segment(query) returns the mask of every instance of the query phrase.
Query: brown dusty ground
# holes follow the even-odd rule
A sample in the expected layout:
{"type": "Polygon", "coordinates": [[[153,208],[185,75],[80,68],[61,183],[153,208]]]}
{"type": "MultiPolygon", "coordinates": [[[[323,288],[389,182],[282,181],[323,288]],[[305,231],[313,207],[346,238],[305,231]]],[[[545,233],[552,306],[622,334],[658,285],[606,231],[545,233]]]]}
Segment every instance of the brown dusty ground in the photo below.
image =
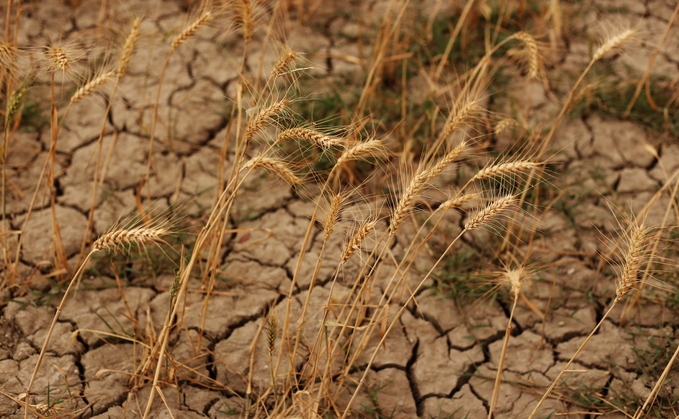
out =
{"type": "MultiPolygon", "coordinates": [[[[616,119],[594,111],[564,120],[552,144],[550,183],[563,194],[539,223],[536,247],[544,267],[523,292],[543,318],[522,299],[517,308],[496,418],[526,418],[540,395],[600,318],[614,294],[613,272],[599,269],[597,252],[606,248],[599,238],[620,230],[609,204],[639,210],[679,163],[678,138],[633,121],[616,119]]],[[[202,339],[210,354],[195,358],[194,346],[201,327],[199,315],[204,297],[200,292],[189,293],[183,318],[188,333],[170,343],[174,358],[195,368],[181,372],[179,388],[166,386],[164,395],[176,418],[227,417],[228,409],[241,410],[250,368],[250,346],[270,308],[283,313],[298,250],[312,207],[286,186],[264,174],[254,177],[236,204],[234,219],[242,231],[232,236],[219,268],[221,276],[211,301],[202,339]],[[210,378],[230,387],[237,395],[214,387],[210,378]]],[[[407,311],[380,353],[368,378],[371,386],[354,406],[364,417],[486,417],[511,302],[505,294],[493,299],[450,298],[456,278],[446,278],[445,270],[420,293],[417,307],[407,311]]],[[[184,210],[192,218],[211,205],[229,100],[233,99],[241,46],[239,35],[214,26],[202,29],[171,58],[160,100],[159,142],[151,193],[160,208],[172,200],[191,200],[184,210]],[[176,141],[173,152],[168,148],[168,132],[176,141]]],[[[81,416],[103,418],[136,417],[148,399],[148,387],[129,394],[128,374],[134,370],[141,348],[121,339],[102,339],[102,332],[135,330],[104,257],[82,282],[86,287],[69,299],[62,313],[35,389],[39,400],[58,395],[70,411],[90,405],[81,416]],[[80,332],[75,343],[69,340],[76,329],[80,332]]],[[[645,400],[673,349],[679,326],[676,303],[645,298],[624,325],[620,323],[623,305],[607,320],[578,360],[568,386],[558,388],[559,399],[548,399],[544,416],[576,418],[624,418],[645,400]]],[[[124,211],[134,209],[136,188],[145,174],[150,110],[165,49],[163,35],[186,24],[187,18],[180,1],[167,0],[132,6],[115,1],[102,19],[117,27],[128,27],[129,15],[144,13],[143,38],[113,105],[103,151],[115,140],[93,224],[98,235],[107,231],[124,211]]],[[[538,82],[530,85],[531,120],[551,121],[559,110],[571,75],[578,76],[589,60],[596,23],[610,17],[639,24],[642,34],[627,54],[606,59],[613,73],[628,81],[642,74],[674,7],[671,0],[603,0],[571,6],[568,37],[549,72],[551,91],[538,82]]],[[[4,290],[3,315],[0,319],[0,389],[14,397],[24,392],[58,300],[49,280],[52,239],[49,200],[41,198],[24,232],[25,249],[19,269],[31,282],[33,295],[4,290]]],[[[350,95],[364,71],[361,60],[370,57],[371,43],[360,43],[381,20],[386,0],[321,3],[302,25],[293,15],[286,42],[309,60],[316,97],[340,87],[339,95],[350,95]]],[[[94,161],[104,107],[102,98],[94,95],[72,107],[58,142],[57,209],[65,250],[74,266],[90,208],[94,161]]],[[[48,40],[97,39],[100,3],[87,1],[75,8],[58,1],[24,3],[19,45],[42,45],[48,40]]],[[[48,124],[33,130],[19,130],[14,137],[7,164],[14,186],[8,205],[12,228],[20,229],[49,146],[48,124]]],[[[137,257],[123,274],[130,282],[124,290],[131,313],[142,326],[149,324],[159,332],[167,309],[174,267],[151,273],[137,257]]],[[[320,317],[344,238],[333,240],[312,298],[310,324],[320,317]]],[[[679,61],[679,36],[671,32],[667,45],[655,60],[653,75],[677,80],[679,61]]],[[[506,100],[489,102],[490,111],[508,114],[523,94],[524,77],[516,73],[517,81],[506,86],[506,100]]],[[[672,375],[660,394],[665,406],[654,417],[675,417],[678,412],[667,405],[679,397],[679,379],[672,375]]],[[[256,357],[252,376],[254,388],[266,387],[270,381],[267,356],[256,357]]],[[[462,250],[484,254],[491,239],[480,233],[464,243],[462,250]]],[[[411,240],[412,228],[403,227],[392,250],[397,255],[411,240]]],[[[17,404],[6,398],[0,400],[0,417],[17,417],[17,404]]],[[[411,279],[415,285],[436,254],[434,250],[420,261],[411,279]]],[[[262,35],[260,30],[251,45],[250,67],[258,66],[262,35]]],[[[463,214],[452,215],[443,229],[452,234],[459,230],[463,214]]],[[[505,150],[513,141],[509,135],[499,135],[490,149],[505,150]]],[[[455,23],[457,7],[442,7],[438,17],[455,23]]],[[[408,81],[413,98],[427,83],[420,76],[408,81]]],[[[298,297],[307,289],[311,262],[303,267],[298,297]]],[[[151,418],[170,417],[158,397],[151,418]]],[[[666,205],[659,204],[648,224],[661,223],[666,205]]],[[[322,238],[317,230],[310,252],[318,252],[322,238]]],[[[349,279],[358,265],[348,264],[341,274],[349,279]]],[[[342,277],[334,293],[347,292],[342,277]]],[[[265,64],[277,58],[273,52],[264,56],[265,64]]],[[[357,374],[367,363],[367,357],[357,364],[357,374]]],[[[433,193],[425,199],[435,202],[441,198],[433,193]]],[[[443,176],[452,184],[456,172],[443,176]]],[[[261,337],[256,351],[266,351],[261,337]]],[[[421,5],[425,11],[436,2],[421,5]]],[[[297,299],[292,310],[301,310],[297,299]]]]}

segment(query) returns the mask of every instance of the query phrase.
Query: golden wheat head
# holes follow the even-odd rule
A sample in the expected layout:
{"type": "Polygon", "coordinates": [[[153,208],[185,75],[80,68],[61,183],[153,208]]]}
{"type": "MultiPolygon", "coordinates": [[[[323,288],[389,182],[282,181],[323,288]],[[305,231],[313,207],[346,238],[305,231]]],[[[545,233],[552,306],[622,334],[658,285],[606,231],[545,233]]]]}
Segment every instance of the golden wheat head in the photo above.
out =
{"type": "Polygon", "coordinates": [[[139,228],[117,230],[105,234],[97,239],[92,246],[92,253],[104,250],[108,250],[117,251],[135,244],[142,248],[148,244],[157,244],[163,241],[163,237],[169,233],[165,228],[145,227],[137,227],[139,228]]]}
{"type": "Polygon", "coordinates": [[[517,200],[516,196],[512,195],[507,195],[491,203],[470,217],[464,227],[468,231],[478,228],[489,223],[501,213],[516,204],[517,200]]]}
{"type": "Polygon", "coordinates": [[[363,241],[367,238],[369,234],[375,227],[377,223],[377,220],[373,219],[365,222],[356,232],[347,244],[343,250],[340,261],[343,264],[353,256],[360,248],[363,241]]]}

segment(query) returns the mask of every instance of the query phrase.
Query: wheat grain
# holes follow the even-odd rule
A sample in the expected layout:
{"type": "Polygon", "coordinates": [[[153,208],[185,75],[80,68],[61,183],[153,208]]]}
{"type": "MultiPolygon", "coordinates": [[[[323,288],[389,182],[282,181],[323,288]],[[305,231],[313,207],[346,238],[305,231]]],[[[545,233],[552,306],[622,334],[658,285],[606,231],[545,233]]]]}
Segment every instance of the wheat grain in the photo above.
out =
{"type": "Polygon", "coordinates": [[[497,123],[494,129],[495,134],[497,135],[503,132],[507,129],[518,125],[516,121],[513,119],[509,118],[501,120],[497,123]]]}
{"type": "Polygon", "coordinates": [[[258,131],[262,129],[271,119],[275,115],[279,114],[285,110],[289,103],[289,99],[283,99],[276,102],[260,111],[248,124],[244,132],[244,140],[247,147],[258,131]]]}
{"type": "Polygon", "coordinates": [[[277,140],[280,141],[284,141],[297,138],[298,139],[303,139],[317,144],[323,148],[329,148],[333,146],[339,146],[340,142],[336,139],[325,135],[313,130],[305,128],[291,128],[283,131],[278,135],[277,140]]]}
{"type": "Polygon", "coordinates": [[[268,353],[271,358],[275,349],[275,345],[277,337],[278,331],[278,320],[276,312],[272,310],[270,313],[267,328],[267,345],[268,353]]]}
{"type": "Polygon", "coordinates": [[[105,234],[96,240],[92,247],[92,253],[104,250],[109,250],[116,251],[126,246],[130,246],[134,244],[142,247],[150,243],[157,243],[162,242],[162,237],[169,233],[165,228],[143,227],[137,227],[139,228],[117,230],[105,234]]]}
{"type": "Polygon", "coordinates": [[[497,215],[515,204],[517,199],[515,195],[507,195],[493,202],[469,218],[469,219],[465,225],[465,230],[470,231],[486,224],[493,220],[497,215]]]}
{"type": "Polygon", "coordinates": [[[377,220],[367,220],[356,232],[347,244],[343,250],[341,257],[341,264],[345,263],[349,259],[359,250],[363,242],[374,228],[377,224],[377,220]]]}
{"type": "Polygon", "coordinates": [[[253,14],[252,6],[250,0],[242,0],[242,11],[243,27],[243,31],[244,41],[246,45],[249,44],[252,39],[254,31],[253,14]]]}
{"type": "Polygon", "coordinates": [[[139,36],[140,29],[140,25],[142,20],[141,17],[137,17],[133,23],[131,31],[127,38],[122,51],[119,61],[117,71],[117,78],[120,79],[126,74],[129,65],[130,59],[135,47],[137,41],[139,36]]]}
{"type": "Polygon", "coordinates": [[[343,197],[341,194],[336,194],[330,201],[327,213],[326,218],[323,225],[324,235],[324,242],[327,242],[332,234],[335,224],[339,218],[339,214],[341,209],[343,197]]]}
{"type": "Polygon", "coordinates": [[[295,175],[293,171],[280,161],[278,160],[261,155],[250,160],[244,166],[245,169],[251,168],[262,168],[281,177],[285,182],[294,187],[299,186],[303,181],[295,175]]]}
{"type": "Polygon", "coordinates": [[[75,103],[81,100],[86,96],[91,93],[95,90],[100,86],[110,80],[115,74],[115,72],[111,71],[100,75],[94,78],[90,81],[77,90],[71,98],[71,102],[75,103]]]}
{"type": "Polygon", "coordinates": [[[442,137],[447,137],[456,131],[479,109],[478,102],[473,99],[467,98],[467,100],[454,110],[449,117],[444,126],[442,133],[442,137]]]}
{"type": "Polygon", "coordinates": [[[620,46],[632,38],[636,33],[636,31],[631,29],[626,29],[618,32],[617,34],[612,36],[602,44],[596,51],[593,56],[592,60],[597,61],[601,59],[604,55],[613,50],[620,48],[620,46]]]}
{"type": "Polygon", "coordinates": [[[536,79],[538,78],[541,65],[538,45],[535,39],[529,34],[525,32],[519,32],[514,35],[516,39],[520,40],[525,44],[528,51],[529,63],[529,70],[528,75],[529,79],[536,79]]]}
{"type": "Polygon", "coordinates": [[[180,33],[174,37],[171,45],[170,52],[171,53],[177,49],[183,43],[189,38],[195,34],[198,29],[202,26],[211,18],[212,14],[210,11],[205,11],[195,20],[189,25],[180,33]]]}
{"type": "Polygon", "coordinates": [[[503,175],[513,174],[531,169],[539,166],[539,164],[534,162],[524,160],[522,161],[517,161],[492,165],[489,166],[477,172],[471,181],[476,180],[503,175]]]}
{"type": "Polygon", "coordinates": [[[458,158],[464,151],[467,143],[463,140],[460,144],[444,156],[431,170],[430,174],[430,178],[434,178],[440,175],[440,174],[447,166],[458,158]]]}
{"type": "Polygon", "coordinates": [[[427,182],[430,177],[430,172],[425,169],[412,178],[408,186],[404,191],[392,215],[389,230],[389,236],[392,237],[403,222],[414,203],[415,199],[427,182]]]}
{"type": "Polygon", "coordinates": [[[620,300],[633,289],[637,281],[637,275],[647,252],[648,236],[648,231],[643,224],[634,226],[628,240],[628,249],[617,285],[616,290],[616,300],[620,300]]]}

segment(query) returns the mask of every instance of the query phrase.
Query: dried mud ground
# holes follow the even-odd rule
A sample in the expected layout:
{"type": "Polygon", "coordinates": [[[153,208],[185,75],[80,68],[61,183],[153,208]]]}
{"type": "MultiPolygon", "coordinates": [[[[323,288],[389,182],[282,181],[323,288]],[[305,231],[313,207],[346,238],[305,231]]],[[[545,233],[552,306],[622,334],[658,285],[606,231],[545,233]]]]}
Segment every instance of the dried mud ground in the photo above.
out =
{"type": "MultiPolygon", "coordinates": [[[[526,418],[538,399],[600,318],[614,294],[613,272],[599,269],[597,252],[606,248],[600,238],[619,229],[608,203],[638,211],[679,165],[679,145],[675,135],[593,111],[564,119],[551,146],[552,186],[563,194],[539,223],[536,249],[545,267],[522,290],[527,298],[517,305],[496,418],[526,418]]],[[[283,313],[297,256],[313,205],[288,187],[262,173],[254,177],[236,201],[233,219],[241,230],[230,239],[220,263],[219,278],[204,326],[199,322],[204,293],[189,292],[183,319],[186,330],[168,349],[183,367],[176,370],[178,386],[167,386],[162,391],[175,418],[226,417],[242,409],[249,373],[254,388],[265,388],[270,381],[267,356],[256,357],[250,371],[250,347],[269,309],[283,313]],[[201,328],[205,350],[196,358],[195,345],[201,328]],[[238,394],[218,388],[215,379],[238,394]]],[[[456,279],[442,270],[418,296],[418,305],[405,313],[379,354],[369,376],[369,388],[354,405],[357,417],[486,417],[511,301],[506,296],[492,299],[451,298],[456,279]]],[[[147,338],[158,332],[166,314],[174,268],[152,269],[142,256],[129,262],[124,304],[106,258],[96,261],[80,289],[65,305],[34,389],[38,401],[63,397],[63,413],[82,410],[82,417],[102,418],[137,417],[145,406],[150,386],[131,393],[129,381],[142,353],[139,345],[104,336],[112,330],[134,332],[130,312],[147,338]]],[[[150,192],[160,208],[172,199],[191,202],[184,208],[188,217],[199,217],[211,204],[226,121],[225,98],[233,99],[241,41],[237,32],[227,36],[217,27],[207,27],[179,49],[170,61],[160,100],[159,150],[150,192]],[[167,145],[168,131],[176,141],[172,152],[167,145]]],[[[541,417],[624,419],[643,403],[676,346],[679,317],[671,298],[643,298],[625,325],[620,322],[624,304],[602,326],[571,369],[578,369],[546,404],[541,417]]],[[[23,231],[25,248],[18,268],[33,291],[4,290],[0,333],[0,389],[14,398],[24,392],[60,297],[50,282],[51,220],[48,200],[37,200],[36,211],[23,231]]],[[[165,49],[147,42],[135,55],[112,108],[103,150],[116,138],[94,218],[94,232],[104,234],[124,211],[135,207],[135,191],[145,173],[150,111],[165,49]]],[[[360,43],[360,25],[352,19],[360,14],[364,26],[379,25],[386,2],[373,0],[349,4],[322,2],[303,24],[293,19],[286,41],[320,71],[312,71],[315,89],[309,100],[335,90],[346,96],[358,88],[372,46],[360,43]]],[[[672,1],[612,1],[578,2],[569,22],[569,38],[560,51],[556,67],[548,69],[550,80],[568,80],[567,75],[578,75],[589,61],[594,24],[617,13],[622,19],[639,23],[643,34],[626,54],[606,59],[613,74],[629,80],[642,74],[674,8],[672,1]]],[[[90,208],[95,156],[104,107],[101,96],[93,96],[73,106],[57,144],[57,214],[66,253],[76,263],[90,208]]],[[[46,39],[70,40],[91,35],[101,18],[99,2],[86,1],[74,8],[64,2],[25,3],[18,45],[43,45],[46,39]]],[[[15,132],[7,163],[13,187],[7,206],[13,230],[20,230],[49,147],[49,125],[15,132]]],[[[164,34],[187,23],[181,2],[165,0],[128,8],[114,5],[105,17],[120,24],[130,11],[147,14],[141,32],[164,34]]],[[[340,236],[332,242],[313,293],[307,325],[318,324],[344,240],[340,236]]],[[[530,112],[536,120],[551,121],[565,99],[563,89],[546,90],[542,82],[531,85],[530,112]]],[[[679,37],[673,32],[655,62],[652,75],[675,80],[679,72],[679,37]]],[[[677,417],[671,403],[679,398],[679,380],[673,372],[660,393],[665,404],[652,417],[677,417]]],[[[466,241],[457,254],[483,254],[489,240],[483,233],[466,241]]],[[[299,313],[313,264],[305,263],[292,310],[299,313]]],[[[358,266],[359,257],[345,267],[334,291],[341,298],[358,266]]],[[[397,255],[412,240],[412,228],[402,228],[392,250],[397,255]]],[[[6,397],[0,398],[1,417],[18,417],[19,407],[6,397]]],[[[670,199],[664,196],[649,217],[649,224],[660,224],[670,199]]],[[[415,285],[433,261],[427,254],[409,279],[415,285]]],[[[263,37],[260,30],[253,41],[250,67],[257,66],[263,37]]],[[[492,112],[511,114],[511,99],[488,103],[492,112]]],[[[452,215],[444,228],[452,234],[459,230],[465,214],[452,215]]],[[[427,82],[418,76],[407,82],[414,99],[427,82]]],[[[511,136],[501,134],[491,146],[498,151],[511,146],[511,136]]],[[[150,417],[171,417],[158,397],[150,417]]],[[[451,185],[462,166],[446,173],[441,188],[451,185]]],[[[317,229],[308,254],[319,252],[322,236],[317,229]]],[[[452,17],[458,6],[440,9],[440,18],[452,17]]],[[[506,87],[508,98],[525,90],[506,87]]],[[[356,378],[368,360],[367,356],[357,364],[356,378]]],[[[524,86],[523,75],[516,73],[516,86],[524,86]]],[[[266,352],[260,336],[255,350],[266,352]]],[[[273,53],[263,58],[265,63],[277,59],[273,53]]],[[[200,282],[189,287],[199,292],[200,282]]]]}

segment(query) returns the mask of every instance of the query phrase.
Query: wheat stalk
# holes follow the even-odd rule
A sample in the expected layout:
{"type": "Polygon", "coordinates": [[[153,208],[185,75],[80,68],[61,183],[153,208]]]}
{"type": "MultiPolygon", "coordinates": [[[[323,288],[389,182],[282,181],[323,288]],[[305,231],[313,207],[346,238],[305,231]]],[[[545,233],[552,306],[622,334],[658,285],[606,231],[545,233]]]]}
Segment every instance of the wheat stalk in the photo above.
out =
{"type": "Polygon", "coordinates": [[[272,69],[271,74],[271,79],[276,79],[284,74],[288,68],[295,60],[297,55],[295,51],[288,49],[286,53],[283,54],[275,64],[272,69]]]}
{"type": "Polygon", "coordinates": [[[294,187],[299,186],[303,181],[295,175],[294,172],[283,163],[281,161],[261,155],[250,160],[244,165],[244,169],[253,168],[262,168],[272,173],[275,173],[282,178],[285,182],[294,187]]]}
{"type": "Polygon", "coordinates": [[[210,11],[205,11],[205,12],[184,29],[181,33],[177,34],[174,38],[171,45],[170,52],[171,53],[177,49],[183,43],[189,38],[195,34],[197,30],[201,27],[211,18],[212,14],[210,11]]]}
{"type": "Polygon", "coordinates": [[[339,140],[325,135],[313,130],[305,128],[291,128],[283,131],[278,135],[277,140],[282,141],[288,140],[296,138],[303,139],[307,141],[316,143],[323,148],[329,148],[333,146],[341,146],[339,140]]]}
{"type": "Polygon", "coordinates": [[[409,210],[412,208],[415,199],[425,185],[431,175],[430,171],[424,170],[412,178],[408,186],[404,191],[394,211],[389,228],[389,236],[392,237],[405,219],[409,210]]]}
{"type": "Polygon", "coordinates": [[[337,222],[341,208],[343,197],[341,194],[336,194],[330,201],[328,211],[323,225],[324,235],[324,242],[328,241],[334,229],[335,223],[337,222]]]}
{"type": "Polygon", "coordinates": [[[616,35],[612,36],[607,40],[603,43],[600,46],[595,52],[592,59],[594,61],[600,60],[603,56],[609,52],[618,48],[623,44],[632,38],[636,33],[636,31],[631,29],[624,29],[626,30],[619,31],[616,35]]]}
{"type": "Polygon", "coordinates": [[[503,175],[512,174],[528,170],[539,166],[539,163],[532,162],[525,160],[517,161],[505,163],[491,165],[479,171],[475,175],[470,181],[503,175]]]}
{"type": "Polygon", "coordinates": [[[115,251],[125,246],[136,244],[141,247],[149,243],[158,243],[162,241],[162,237],[169,233],[165,228],[143,227],[137,227],[139,228],[117,230],[105,234],[97,239],[93,244],[91,252],[94,253],[103,250],[111,250],[115,251]]]}
{"type": "Polygon", "coordinates": [[[493,202],[469,218],[464,227],[466,231],[470,231],[486,224],[493,220],[497,215],[515,204],[517,200],[516,196],[512,195],[507,195],[493,202]]]}
{"type": "Polygon", "coordinates": [[[458,158],[464,151],[467,143],[463,140],[460,144],[444,156],[431,170],[430,174],[430,178],[434,178],[440,175],[440,174],[447,166],[458,158]]]}
{"type": "Polygon", "coordinates": [[[537,79],[539,75],[540,67],[541,65],[538,45],[535,39],[529,34],[525,32],[519,32],[513,35],[515,38],[521,41],[525,44],[528,51],[529,61],[529,70],[528,75],[529,79],[537,79]]]}
{"type": "Polygon", "coordinates": [[[126,74],[129,65],[130,59],[139,36],[140,29],[140,25],[142,20],[141,17],[137,17],[133,23],[131,31],[127,38],[122,51],[119,61],[117,71],[117,78],[120,79],[126,74]]]}
{"type": "Polygon", "coordinates": [[[360,246],[377,224],[377,220],[372,219],[367,221],[358,229],[354,235],[347,244],[343,250],[341,257],[340,263],[343,264],[353,256],[360,248],[360,246]]]}
{"type": "Polygon", "coordinates": [[[115,72],[111,71],[110,72],[104,73],[94,78],[90,81],[77,90],[71,98],[71,103],[75,103],[81,100],[102,85],[111,79],[115,74],[115,72]]]}
{"type": "Polygon", "coordinates": [[[244,132],[244,139],[246,147],[254,137],[256,133],[260,130],[271,120],[272,116],[279,114],[286,108],[289,103],[289,99],[282,99],[282,100],[275,102],[268,107],[261,110],[248,124],[244,132]]]}
{"type": "Polygon", "coordinates": [[[648,241],[648,229],[643,224],[634,226],[628,240],[628,250],[624,262],[621,274],[618,280],[616,290],[616,301],[620,300],[633,289],[637,281],[637,275],[644,259],[646,254],[648,241]]]}

